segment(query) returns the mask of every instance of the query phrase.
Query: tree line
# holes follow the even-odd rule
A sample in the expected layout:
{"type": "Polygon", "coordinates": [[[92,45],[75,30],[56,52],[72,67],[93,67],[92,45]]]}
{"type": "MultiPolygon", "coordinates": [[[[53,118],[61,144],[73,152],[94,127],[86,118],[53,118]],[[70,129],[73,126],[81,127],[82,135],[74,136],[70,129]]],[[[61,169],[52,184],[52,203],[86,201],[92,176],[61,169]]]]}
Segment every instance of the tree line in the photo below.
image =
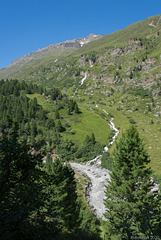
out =
{"type": "Polygon", "coordinates": [[[63,95],[58,88],[47,89],[40,87],[35,84],[29,83],[28,85],[25,81],[20,82],[16,80],[0,80],[0,132],[7,128],[8,118],[12,119],[13,121],[18,123],[19,127],[19,136],[22,140],[26,141],[31,144],[36,151],[40,151],[44,154],[54,149],[58,155],[66,160],[73,159],[77,159],[80,161],[88,160],[89,156],[91,158],[97,156],[97,153],[102,151],[103,148],[101,144],[85,140],[82,146],[76,145],[72,140],[64,139],[61,134],[61,133],[66,131],[66,126],[62,124],[62,118],[60,112],[61,109],[65,109],[66,113],[72,116],[74,114],[81,114],[81,111],[75,99],[69,99],[67,95],[63,95]],[[29,98],[27,94],[31,95],[36,93],[42,95],[46,100],[50,99],[55,107],[55,118],[50,118],[47,111],[45,111],[41,105],[37,101],[37,97],[29,98]],[[89,153],[93,151],[93,154],[89,153]]]}

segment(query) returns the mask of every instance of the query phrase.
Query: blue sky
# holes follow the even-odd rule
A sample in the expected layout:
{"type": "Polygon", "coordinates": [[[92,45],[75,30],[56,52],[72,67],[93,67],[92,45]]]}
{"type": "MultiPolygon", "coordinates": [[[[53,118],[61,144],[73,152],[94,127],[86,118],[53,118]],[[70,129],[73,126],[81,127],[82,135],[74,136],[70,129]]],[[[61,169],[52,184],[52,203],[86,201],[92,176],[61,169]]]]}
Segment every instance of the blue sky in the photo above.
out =
{"type": "Polygon", "coordinates": [[[43,1],[39,0],[23,0],[1,0],[0,3],[0,68],[6,67],[8,65],[15,59],[29,53],[44,47],[50,44],[54,44],[79,37],[85,37],[91,33],[100,34],[105,34],[105,35],[124,28],[132,23],[143,20],[151,16],[161,14],[161,4],[160,0],[155,0],[151,1],[147,0],[137,0],[133,1],[125,0],[119,1],[121,0],[82,0],[78,1],[74,0],[47,0],[43,1]]]}

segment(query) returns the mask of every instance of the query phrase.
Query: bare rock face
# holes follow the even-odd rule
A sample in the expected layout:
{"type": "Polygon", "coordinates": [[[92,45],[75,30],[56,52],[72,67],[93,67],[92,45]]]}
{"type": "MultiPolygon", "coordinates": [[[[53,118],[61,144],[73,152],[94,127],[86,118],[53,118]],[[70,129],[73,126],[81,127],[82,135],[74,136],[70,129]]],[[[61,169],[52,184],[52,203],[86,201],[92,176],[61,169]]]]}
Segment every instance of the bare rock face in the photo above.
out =
{"type": "Polygon", "coordinates": [[[63,45],[68,47],[69,46],[73,46],[71,47],[77,48],[81,47],[86,44],[94,40],[96,40],[104,36],[101,34],[99,35],[91,34],[89,35],[85,38],[77,38],[73,40],[66,41],[62,43],[63,45]]]}

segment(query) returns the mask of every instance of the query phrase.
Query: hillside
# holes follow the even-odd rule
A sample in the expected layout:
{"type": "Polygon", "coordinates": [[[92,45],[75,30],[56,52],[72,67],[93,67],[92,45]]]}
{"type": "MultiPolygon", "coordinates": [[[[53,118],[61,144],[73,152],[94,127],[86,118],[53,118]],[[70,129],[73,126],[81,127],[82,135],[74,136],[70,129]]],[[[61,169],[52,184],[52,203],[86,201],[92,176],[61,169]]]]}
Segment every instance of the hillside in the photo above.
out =
{"type": "MultiPolygon", "coordinates": [[[[80,145],[83,141],[84,132],[87,131],[89,134],[93,132],[98,140],[103,144],[107,143],[110,132],[107,122],[109,116],[113,116],[115,124],[120,130],[119,139],[124,130],[128,128],[130,124],[135,124],[146,144],[146,148],[152,159],[151,166],[155,170],[157,175],[161,174],[161,167],[160,160],[161,150],[160,146],[161,136],[160,117],[161,111],[161,14],[133,24],[124,29],[105,36],[99,35],[90,35],[85,39],[77,39],[63,43],[49,46],[16,60],[9,66],[0,70],[0,79],[15,78],[22,81],[32,82],[47,88],[58,87],[65,93],[77,101],[82,113],[74,120],[64,115],[63,110],[59,110],[65,121],[71,123],[74,134],[63,133],[65,137],[72,139],[80,145]],[[107,139],[102,132],[106,132],[104,128],[107,124],[107,139]],[[94,115],[95,123],[92,127],[92,119],[94,115]],[[105,125],[101,124],[102,128],[100,128],[100,120],[105,125]],[[110,114],[107,117],[106,111],[110,114]]],[[[38,96],[38,103],[43,105],[42,97],[38,96]]],[[[114,146],[109,150],[112,153],[114,146]]]]}
{"type": "Polygon", "coordinates": [[[13,77],[19,78],[20,73],[23,71],[23,73],[29,69],[31,70],[34,66],[34,70],[36,68],[40,68],[46,63],[47,65],[54,62],[55,63],[57,62],[58,58],[64,57],[78,48],[82,47],[83,45],[98,39],[102,37],[103,35],[99,34],[101,35],[90,34],[85,38],[77,38],[72,40],[68,40],[64,42],[56,44],[50,45],[42,49],[38,49],[38,50],[26,55],[14,60],[9,66],[0,70],[0,78],[6,79],[15,76],[13,77]]]}

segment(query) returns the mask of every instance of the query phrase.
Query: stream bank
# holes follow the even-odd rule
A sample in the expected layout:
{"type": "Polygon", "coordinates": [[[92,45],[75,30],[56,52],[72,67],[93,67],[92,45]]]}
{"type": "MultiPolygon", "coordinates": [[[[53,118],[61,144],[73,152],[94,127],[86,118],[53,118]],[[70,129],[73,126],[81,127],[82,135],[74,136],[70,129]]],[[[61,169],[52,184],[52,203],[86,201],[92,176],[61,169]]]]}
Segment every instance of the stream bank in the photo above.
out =
{"type": "MultiPolygon", "coordinates": [[[[110,181],[110,171],[101,167],[101,159],[102,155],[100,155],[95,158],[91,160],[86,163],[82,163],[70,162],[71,167],[76,171],[86,175],[90,180],[86,188],[86,200],[88,203],[91,209],[97,216],[99,218],[106,219],[104,218],[105,208],[104,202],[105,196],[105,191],[106,187],[105,187],[108,183],[106,182],[110,181]]],[[[112,140],[109,144],[109,146],[113,144],[119,132],[118,129],[116,129],[112,118],[109,124],[111,129],[115,131],[115,135],[114,135],[112,140]]],[[[104,152],[108,151],[108,146],[106,146],[103,151],[104,152]]]]}

